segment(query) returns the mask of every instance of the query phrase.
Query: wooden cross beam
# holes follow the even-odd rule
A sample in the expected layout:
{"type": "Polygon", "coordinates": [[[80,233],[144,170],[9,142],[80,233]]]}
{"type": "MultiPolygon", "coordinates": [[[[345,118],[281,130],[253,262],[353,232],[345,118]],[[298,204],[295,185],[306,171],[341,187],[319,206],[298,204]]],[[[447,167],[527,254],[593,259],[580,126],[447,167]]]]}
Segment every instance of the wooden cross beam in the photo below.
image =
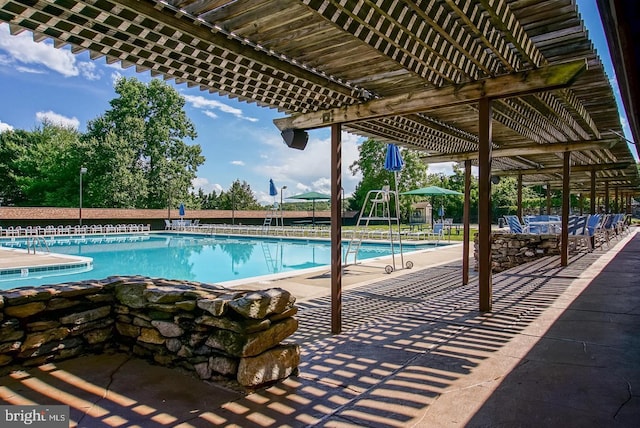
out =
{"type": "MultiPolygon", "coordinates": [[[[619,142],[615,139],[604,139],[598,140],[544,144],[537,144],[529,146],[522,146],[505,149],[496,149],[492,150],[492,158],[535,155],[541,154],[571,151],[579,151],[602,150],[609,149],[619,142]]],[[[427,164],[447,162],[461,162],[467,160],[473,160],[478,158],[478,151],[473,152],[455,153],[421,157],[422,161],[427,164]]]]}
{"type": "MultiPolygon", "coordinates": [[[[545,174],[558,174],[562,173],[563,167],[549,167],[547,168],[540,168],[504,170],[496,171],[492,171],[492,174],[498,176],[513,176],[522,175],[545,174]]],[[[631,163],[619,162],[617,163],[613,163],[589,165],[578,165],[570,167],[572,172],[585,172],[599,170],[613,170],[626,169],[631,163]]]]}
{"type": "Polygon", "coordinates": [[[289,129],[297,129],[306,130],[327,127],[333,124],[363,121],[383,117],[423,112],[437,108],[476,103],[482,98],[505,98],[564,88],[570,86],[580,74],[587,69],[587,60],[577,60],[571,62],[542,67],[537,69],[456,85],[376,99],[364,103],[275,119],[274,124],[282,131],[289,129]]]}

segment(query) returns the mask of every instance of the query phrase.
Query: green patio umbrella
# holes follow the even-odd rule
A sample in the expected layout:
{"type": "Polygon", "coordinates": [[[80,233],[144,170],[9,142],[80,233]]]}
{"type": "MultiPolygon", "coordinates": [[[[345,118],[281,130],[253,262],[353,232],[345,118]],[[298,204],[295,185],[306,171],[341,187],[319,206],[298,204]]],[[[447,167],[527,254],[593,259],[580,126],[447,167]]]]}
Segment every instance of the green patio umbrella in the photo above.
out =
{"type": "Polygon", "coordinates": [[[308,192],[305,193],[288,197],[287,199],[310,200],[312,201],[313,212],[312,223],[315,226],[315,200],[330,200],[332,196],[316,192],[308,192]]]}
{"type": "Polygon", "coordinates": [[[420,188],[401,193],[401,195],[410,195],[433,196],[437,196],[458,195],[463,195],[463,193],[457,191],[439,187],[437,186],[427,186],[429,187],[420,188]]]}
{"type": "MultiPolygon", "coordinates": [[[[401,195],[426,196],[444,196],[459,195],[463,195],[463,193],[454,190],[443,188],[436,186],[427,186],[429,187],[420,188],[401,193],[401,195]]],[[[433,210],[434,203],[432,198],[431,204],[433,210]]],[[[441,207],[442,211],[442,214],[444,214],[444,207],[441,207]]]]}

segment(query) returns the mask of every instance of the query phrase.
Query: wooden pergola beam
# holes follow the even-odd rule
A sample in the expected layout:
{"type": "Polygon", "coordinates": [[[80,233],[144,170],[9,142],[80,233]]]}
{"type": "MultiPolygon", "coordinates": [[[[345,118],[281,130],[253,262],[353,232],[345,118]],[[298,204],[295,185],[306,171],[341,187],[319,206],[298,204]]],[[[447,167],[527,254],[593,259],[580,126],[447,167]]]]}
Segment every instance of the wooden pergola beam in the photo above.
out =
{"type": "MultiPolygon", "coordinates": [[[[563,172],[563,167],[551,167],[549,168],[542,168],[538,169],[534,168],[530,169],[520,169],[508,170],[492,171],[492,175],[501,176],[511,176],[541,174],[559,174],[563,172]]],[[[620,162],[618,163],[614,163],[590,165],[578,165],[571,168],[572,173],[596,170],[615,170],[626,169],[630,164],[628,163],[620,162]]]]}
{"type": "Polygon", "coordinates": [[[382,117],[402,115],[423,112],[437,108],[476,103],[482,98],[488,97],[492,99],[514,97],[544,91],[559,89],[570,86],[579,75],[587,69],[586,60],[577,60],[571,62],[543,67],[536,69],[463,84],[450,86],[377,99],[364,103],[275,119],[274,124],[282,131],[288,129],[300,129],[305,130],[325,127],[338,123],[348,123],[368,120],[382,117]]]}
{"type": "MultiPolygon", "coordinates": [[[[520,146],[516,148],[500,149],[494,149],[492,152],[492,158],[522,156],[571,151],[584,151],[609,149],[619,142],[615,139],[604,139],[599,140],[555,143],[542,145],[536,144],[529,146],[520,146]]],[[[478,159],[478,151],[473,152],[455,153],[431,156],[425,156],[421,157],[422,162],[429,164],[433,163],[452,162],[462,162],[468,160],[478,159]]]]}

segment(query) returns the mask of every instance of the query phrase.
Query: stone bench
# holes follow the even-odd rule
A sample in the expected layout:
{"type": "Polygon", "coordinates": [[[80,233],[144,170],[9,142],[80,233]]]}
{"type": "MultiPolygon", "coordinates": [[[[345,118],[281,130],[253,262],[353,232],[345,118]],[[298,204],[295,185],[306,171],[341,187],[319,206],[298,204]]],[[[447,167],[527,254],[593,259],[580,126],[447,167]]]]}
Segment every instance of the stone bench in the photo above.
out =
{"type": "Polygon", "coordinates": [[[256,291],[239,290],[195,282],[173,281],[135,276],[131,277],[111,277],[99,280],[0,291],[0,364],[6,373],[16,366],[32,366],[85,354],[109,351],[127,352],[165,366],[187,368],[204,380],[236,381],[242,386],[251,387],[286,378],[297,370],[300,358],[299,345],[291,343],[281,343],[297,330],[295,298],[288,292],[278,288],[256,291]]]}

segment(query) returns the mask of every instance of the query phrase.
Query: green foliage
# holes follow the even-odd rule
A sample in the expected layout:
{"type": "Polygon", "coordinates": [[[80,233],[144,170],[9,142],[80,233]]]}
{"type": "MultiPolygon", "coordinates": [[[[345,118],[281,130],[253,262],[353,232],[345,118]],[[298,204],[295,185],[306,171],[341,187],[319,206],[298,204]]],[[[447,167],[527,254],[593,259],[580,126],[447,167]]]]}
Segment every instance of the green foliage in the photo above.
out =
{"type": "Polygon", "coordinates": [[[200,189],[199,187],[197,195],[194,195],[194,199],[196,204],[196,208],[206,210],[217,209],[219,204],[217,192],[213,191],[209,194],[205,194],[201,187],[200,189]]]}
{"type": "Polygon", "coordinates": [[[5,200],[3,204],[39,206],[55,206],[64,207],[77,206],[79,197],[79,170],[80,160],[78,154],[80,133],[72,129],[62,128],[46,123],[42,127],[31,131],[11,131],[0,134],[0,151],[3,155],[0,167],[3,171],[0,187],[0,196],[5,200]]]}
{"type": "Polygon", "coordinates": [[[88,169],[87,178],[87,204],[96,207],[151,208],[161,208],[191,200],[189,189],[199,166],[204,162],[199,145],[188,145],[181,140],[196,137],[195,128],[184,112],[184,99],[176,90],[156,78],[147,85],[135,79],[120,78],[116,83],[115,92],[120,96],[109,102],[112,108],[96,119],[89,122],[87,134],[83,137],[84,163],[88,169]]]}
{"type": "MultiPolygon", "coordinates": [[[[362,180],[357,185],[353,195],[349,200],[349,209],[359,211],[364,203],[368,192],[372,190],[382,189],[384,185],[390,185],[393,190],[395,186],[394,179],[394,173],[386,170],[384,166],[387,148],[387,144],[368,139],[359,148],[359,158],[348,168],[353,176],[361,172],[362,180]]],[[[422,187],[426,179],[426,166],[420,161],[418,152],[406,149],[401,149],[401,153],[404,163],[403,169],[398,172],[398,189],[399,193],[418,187],[422,187]]],[[[411,198],[400,197],[402,217],[407,218],[410,211],[411,198]]]]}
{"type": "Polygon", "coordinates": [[[83,205],[95,207],[136,208],[162,208],[185,202],[193,207],[195,199],[188,192],[199,166],[204,162],[199,145],[186,145],[182,140],[196,137],[194,126],[184,112],[184,97],[161,80],[152,80],[147,86],[136,79],[121,78],[115,85],[116,98],[110,102],[112,108],[88,124],[87,134],[82,135],[74,129],[63,128],[47,123],[33,131],[9,131],[0,133],[0,197],[5,205],[51,206],[64,207],[79,206],[80,169],[84,167],[88,169],[83,178],[83,205]]]}
{"type": "Polygon", "coordinates": [[[247,182],[236,179],[232,184],[231,188],[226,192],[222,191],[217,199],[218,203],[218,209],[229,210],[259,210],[261,207],[247,182]]]}

